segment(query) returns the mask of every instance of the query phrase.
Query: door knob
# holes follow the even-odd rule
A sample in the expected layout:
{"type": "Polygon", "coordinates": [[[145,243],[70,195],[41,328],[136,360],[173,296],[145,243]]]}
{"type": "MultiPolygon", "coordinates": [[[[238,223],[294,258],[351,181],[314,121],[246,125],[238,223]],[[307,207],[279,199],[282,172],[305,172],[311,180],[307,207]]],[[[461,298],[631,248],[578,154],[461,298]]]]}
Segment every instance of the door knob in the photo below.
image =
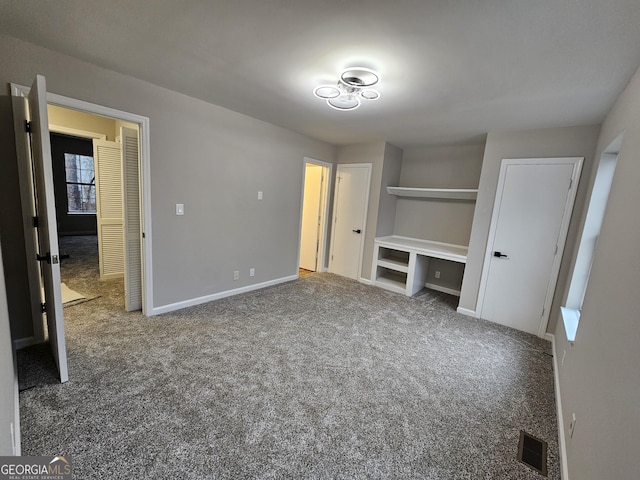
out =
{"type": "Polygon", "coordinates": [[[361,233],[361,229],[356,229],[352,230],[352,232],[359,234],[361,233]]]}
{"type": "Polygon", "coordinates": [[[495,257],[502,258],[507,257],[507,254],[503,254],[502,252],[498,251],[494,251],[493,256],[495,257]]]}

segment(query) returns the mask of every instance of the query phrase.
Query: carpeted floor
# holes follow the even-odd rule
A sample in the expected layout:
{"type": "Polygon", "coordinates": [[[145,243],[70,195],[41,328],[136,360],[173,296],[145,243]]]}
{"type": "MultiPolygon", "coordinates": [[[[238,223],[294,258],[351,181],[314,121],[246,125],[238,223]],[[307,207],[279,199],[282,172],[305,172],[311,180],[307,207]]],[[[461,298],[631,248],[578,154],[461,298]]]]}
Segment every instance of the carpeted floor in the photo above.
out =
{"type": "Polygon", "coordinates": [[[411,299],[329,274],[311,274],[293,282],[151,318],[124,313],[122,295],[115,284],[94,290],[101,283],[88,274],[77,283],[63,273],[64,282],[88,295],[101,294],[98,299],[65,309],[70,381],[62,386],[56,382],[45,349],[36,346],[20,353],[21,410],[23,455],[62,454],[71,458],[77,479],[312,479],[373,478],[440,479],[536,479],[544,477],[515,460],[520,429],[549,442],[549,479],[560,479],[550,343],[524,333],[455,313],[456,298],[427,291],[411,299]]]}

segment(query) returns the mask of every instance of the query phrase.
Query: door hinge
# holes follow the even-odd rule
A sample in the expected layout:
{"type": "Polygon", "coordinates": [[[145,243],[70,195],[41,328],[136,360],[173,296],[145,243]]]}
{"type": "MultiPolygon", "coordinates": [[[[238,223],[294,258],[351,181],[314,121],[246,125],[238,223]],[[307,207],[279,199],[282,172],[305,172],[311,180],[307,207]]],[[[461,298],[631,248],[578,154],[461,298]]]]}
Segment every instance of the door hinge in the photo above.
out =
{"type": "Polygon", "coordinates": [[[44,255],[42,255],[36,254],[36,257],[37,261],[43,262],[45,261],[49,264],[58,264],[59,262],[59,256],[57,255],[51,255],[49,251],[44,255]]]}
{"type": "Polygon", "coordinates": [[[46,311],[46,303],[41,303],[41,313],[45,313],[46,311]]]}
{"type": "Polygon", "coordinates": [[[554,255],[556,255],[558,252],[558,244],[557,246],[556,244],[555,249],[554,255]]]}
{"type": "Polygon", "coordinates": [[[32,217],[32,224],[34,228],[38,228],[39,226],[39,221],[37,216],[33,216],[35,217],[32,217]]]}
{"type": "Polygon", "coordinates": [[[547,308],[543,307],[541,317],[544,317],[545,309],[547,308]]]}
{"type": "Polygon", "coordinates": [[[36,254],[36,259],[41,262],[45,261],[50,264],[51,262],[51,257],[50,252],[48,252],[44,255],[42,255],[36,254]]]}
{"type": "Polygon", "coordinates": [[[147,237],[145,237],[145,232],[142,232],[142,237],[143,239],[147,237]]]}
{"type": "Polygon", "coordinates": [[[32,129],[32,122],[25,120],[25,130],[27,133],[31,133],[32,129]]]}
{"type": "Polygon", "coordinates": [[[569,190],[571,189],[573,181],[573,179],[570,179],[569,190]]]}

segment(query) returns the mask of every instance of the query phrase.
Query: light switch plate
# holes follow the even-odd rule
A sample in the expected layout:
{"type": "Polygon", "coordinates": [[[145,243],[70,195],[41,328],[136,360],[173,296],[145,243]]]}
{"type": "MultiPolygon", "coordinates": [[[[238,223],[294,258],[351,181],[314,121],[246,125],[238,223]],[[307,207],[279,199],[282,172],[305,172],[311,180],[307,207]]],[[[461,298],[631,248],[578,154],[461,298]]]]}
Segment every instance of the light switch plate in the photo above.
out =
{"type": "Polygon", "coordinates": [[[176,204],[176,215],[184,215],[184,204],[176,204]]]}
{"type": "Polygon", "coordinates": [[[258,200],[262,200],[263,198],[263,193],[262,191],[258,191],[258,200]]]}

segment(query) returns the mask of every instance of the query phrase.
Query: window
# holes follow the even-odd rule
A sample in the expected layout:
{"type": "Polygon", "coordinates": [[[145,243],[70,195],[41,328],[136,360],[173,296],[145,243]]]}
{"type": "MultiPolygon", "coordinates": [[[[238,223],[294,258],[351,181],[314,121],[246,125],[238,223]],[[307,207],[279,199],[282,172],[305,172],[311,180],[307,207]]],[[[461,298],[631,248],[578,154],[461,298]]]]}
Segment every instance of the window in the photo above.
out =
{"type": "Polygon", "coordinates": [[[588,284],[592,264],[605,213],[606,207],[614,176],[622,137],[618,137],[603,153],[597,166],[597,170],[585,221],[571,278],[566,304],[561,310],[567,336],[567,339],[571,342],[575,341],[583,303],[588,284]]]}
{"type": "Polygon", "coordinates": [[[96,214],[96,208],[95,174],[93,157],[89,156],[67,153],[65,153],[65,176],[67,196],[67,212],[71,214],[96,214]]]}

